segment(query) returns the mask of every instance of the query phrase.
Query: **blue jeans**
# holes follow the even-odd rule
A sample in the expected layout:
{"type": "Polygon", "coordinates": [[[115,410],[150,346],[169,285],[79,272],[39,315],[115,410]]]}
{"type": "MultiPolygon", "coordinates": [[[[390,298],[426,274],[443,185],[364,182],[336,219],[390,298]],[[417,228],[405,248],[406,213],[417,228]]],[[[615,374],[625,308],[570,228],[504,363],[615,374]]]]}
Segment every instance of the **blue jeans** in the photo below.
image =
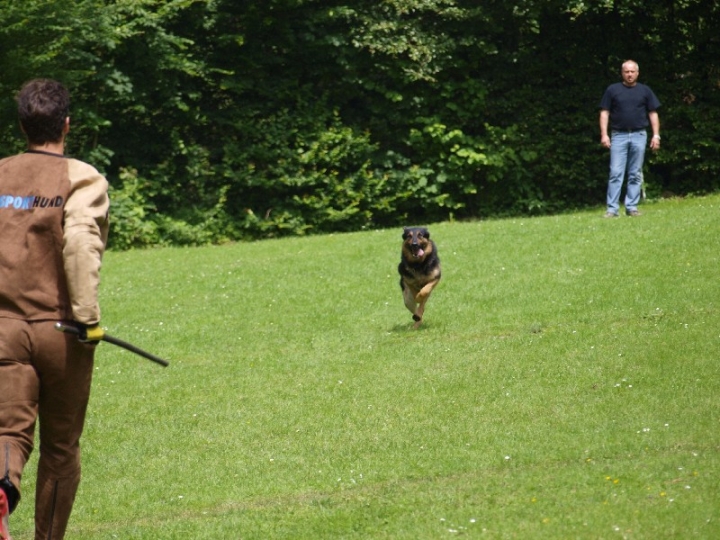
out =
{"type": "Polygon", "coordinates": [[[625,201],[626,212],[637,210],[637,206],[640,200],[642,179],[642,170],[647,139],[647,134],[645,130],[631,132],[625,131],[612,131],[611,137],[610,160],[610,170],[607,195],[607,211],[615,214],[619,214],[619,200],[624,177],[626,172],[628,180],[625,201]]]}

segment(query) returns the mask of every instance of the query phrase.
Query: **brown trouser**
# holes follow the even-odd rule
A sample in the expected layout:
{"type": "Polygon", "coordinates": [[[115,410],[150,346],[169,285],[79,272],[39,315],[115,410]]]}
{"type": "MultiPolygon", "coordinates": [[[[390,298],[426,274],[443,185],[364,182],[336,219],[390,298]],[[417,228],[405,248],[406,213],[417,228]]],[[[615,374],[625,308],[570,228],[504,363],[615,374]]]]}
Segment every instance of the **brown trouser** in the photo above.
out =
{"type": "Polygon", "coordinates": [[[19,494],[22,471],[33,449],[36,419],[39,419],[39,460],[38,464],[35,515],[35,540],[60,540],[64,536],[80,479],[80,453],[79,440],[83,430],[91,383],[95,346],[78,342],[77,337],[56,331],[53,321],[28,322],[14,319],[0,318],[0,478],[7,477],[19,494]]]}

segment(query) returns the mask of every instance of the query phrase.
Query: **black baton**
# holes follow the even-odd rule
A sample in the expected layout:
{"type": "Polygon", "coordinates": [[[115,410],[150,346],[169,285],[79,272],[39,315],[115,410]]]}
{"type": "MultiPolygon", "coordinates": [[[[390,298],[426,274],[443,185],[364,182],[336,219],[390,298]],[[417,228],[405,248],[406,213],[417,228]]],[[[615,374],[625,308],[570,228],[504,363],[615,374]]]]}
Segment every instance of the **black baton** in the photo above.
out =
{"type": "MultiPolygon", "coordinates": [[[[118,346],[130,351],[165,367],[169,366],[169,362],[140,348],[120,339],[104,333],[102,340],[118,346]]],[[[56,330],[78,336],[80,335],[80,330],[74,326],[66,325],[58,321],[55,325],[56,330]]]]}

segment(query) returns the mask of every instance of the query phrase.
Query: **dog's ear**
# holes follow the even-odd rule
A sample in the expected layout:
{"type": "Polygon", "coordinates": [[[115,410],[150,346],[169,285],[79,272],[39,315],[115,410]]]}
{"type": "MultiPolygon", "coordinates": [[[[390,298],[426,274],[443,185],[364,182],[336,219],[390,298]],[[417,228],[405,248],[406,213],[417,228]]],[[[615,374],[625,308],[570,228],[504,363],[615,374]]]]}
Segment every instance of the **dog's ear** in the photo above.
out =
{"type": "Polygon", "coordinates": [[[423,229],[422,231],[422,235],[427,239],[429,240],[430,238],[430,233],[427,229],[423,229]]]}
{"type": "Polygon", "coordinates": [[[403,228],[402,239],[406,239],[408,237],[409,233],[409,228],[405,227],[403,228]]]}

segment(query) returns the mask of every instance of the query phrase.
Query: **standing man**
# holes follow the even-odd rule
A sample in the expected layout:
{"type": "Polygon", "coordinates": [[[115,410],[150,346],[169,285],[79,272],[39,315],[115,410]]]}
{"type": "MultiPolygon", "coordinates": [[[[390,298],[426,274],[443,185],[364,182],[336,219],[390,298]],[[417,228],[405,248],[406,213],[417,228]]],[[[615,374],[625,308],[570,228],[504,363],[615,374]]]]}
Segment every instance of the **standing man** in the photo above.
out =
{"type": "Polygon", "coordinates": [[[625,201],[625,208],[627,216],[637,216],[641,215],[637,208],[641,196],[642,170],[647,139],[647,128],[649,123],[653,132],[650,144],[651,150],[656,151],[660,148],[660,124],[657,110],[660,106],[660,102],[649,87],[637,82],[639,74],[639,65],[630,59],[621,64],[622,82],[610,85],[606,90],[600,103],[600,116],[599,121],[602,146],[610,149],[610,170],[607,197],[607,207],[606,218],[619,217],[619,200],[624,177],[627,171],[628,180],[625,201]],[[609,125],[611,130],[611,136],[607,134],[609,125]]]}
{"type": "Polygon", "coordinates": [[[21,499],[21,475],[34,446],[35,423],[38,419],[40,437],[35,510],[35,540],[60,540],[64,536],[80,479],[80,440],[89,397],[95,345],[102,336],[98,298],[99,273],[108,233],[108,182],[94,167],[77,160],[64,157],[64,142],[69,130],[69,93],[57,80],[37,79],[24,84],[17,97],[20,126],[27,139],[27,152],[0,160],[0,232],[2,239],[0,264],[0,539],[9,540],[8,517],[21,499]],[[79,328],[82,341],[53,329],[58,320],[79,328]]]}

